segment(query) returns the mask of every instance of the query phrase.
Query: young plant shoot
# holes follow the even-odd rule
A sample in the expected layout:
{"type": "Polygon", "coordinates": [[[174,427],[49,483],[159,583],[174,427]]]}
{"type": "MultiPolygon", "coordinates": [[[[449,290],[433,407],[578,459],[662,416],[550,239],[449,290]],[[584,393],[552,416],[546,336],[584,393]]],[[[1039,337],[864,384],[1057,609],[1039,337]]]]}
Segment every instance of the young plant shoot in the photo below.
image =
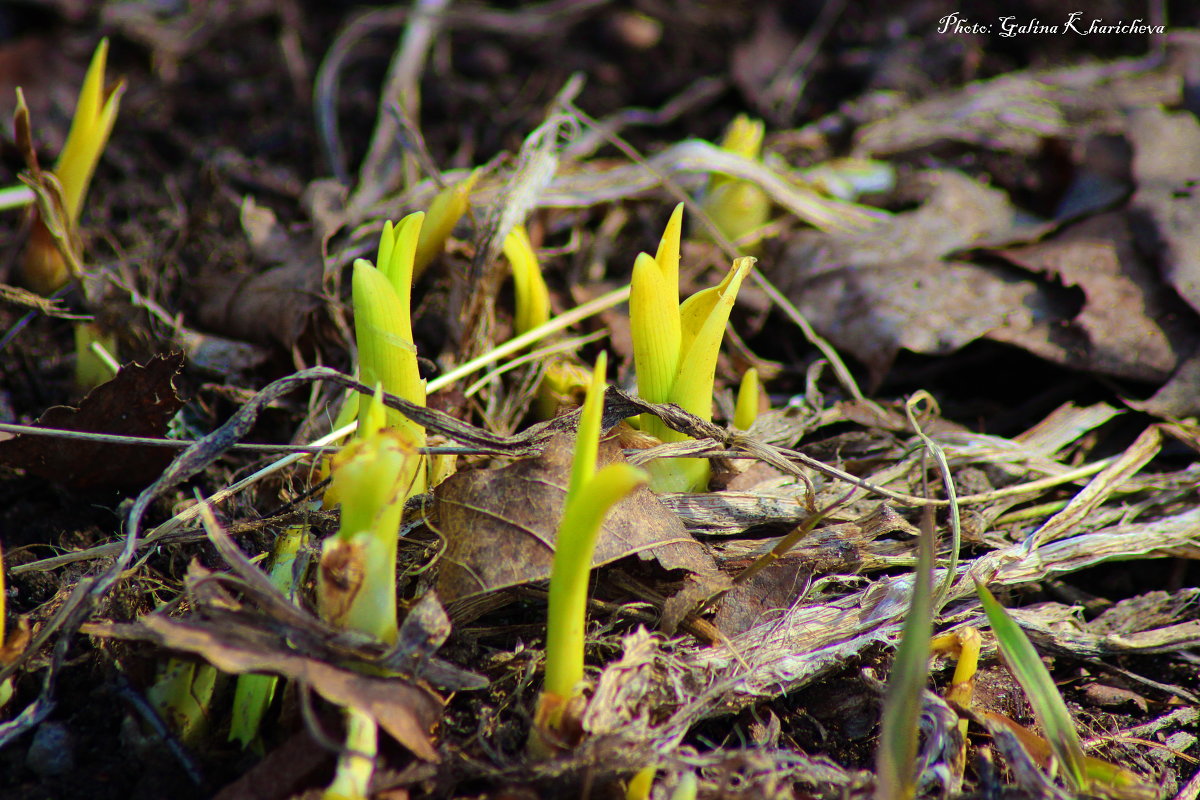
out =
{"type": "MultiPolygon", "coordinates": [[[[422,406],[426,403],[425,383],[420,376],[411,325],[411,289],[415,254],[425,214],[418,212],[403,218],[399,224],[385,223],[378,250],[376,266],[364,259],[354,261],[352,287],[360,380],[369,386],[381,385],[384,391],[422,406]]],[[[385,411],[386,427],[401,430],[412,447],[419,448],[425,445],[425,430],[393,408],[385,411]]],[[[427,485],[425,470],[420,469],[411,490],[414,495],[423,492],[427,485]]],[[[366,406],[360,397],[359,407],[364,410],[366,406]]],[[[365,411],[360,411],[360,429],[365,411]]]]}
{"type": "MultiPolygon", "coordinates": [[[[77,227],[83,204],[93,173],[107,142],[115,121],[124,86],[123,82],[110,89],[103,87],[108,41],[104,38],[97,47],[85,77],[67,139],[53,170],[40,170],[31,144],[26,141],[23,147],[29,171],[24,178],[36,196],[36,217],[20,265],[22,281],[32,290],[44,295],[51,295],[79,273],[81,261],[81,249],[77,227]]],[[[28,136],[28,111],[18,89],[18,107],[16,123],[19,140],[28,136]]]]}
{"type": "MultiPolygon", "coordinates": [[[[651,403],[673,403],[709,422],[712,417],[713,387],[720,344],[738,292],[755,259],[749,257],[737,258],[721,284],[697,293],[680,305],[678,298],[678,272],[683,204],[677,206],[669,221],[655,256],[641,253],[634,264],[630,302],[630,313],[639,395],[651,403]]],[[[710,472],[707,459],[662,459],[649,463],[652,489],[661,492],[699,491],[706,488],[710,472]]],[[[673,430],[648,413],[641,418],[641,429],[665,442],[682,441],[688,437],[673,430]]]]}
{"type": "MultiPolygon", "coordinates": [[[[1052,677],[1027,635],[983,584],[976,580],[976,589],[1005,663],[1025,692],[1036,719],[1067,785],[1074,793],[1129,800],[1136,798],[1151,798],[1157,795],[1156,789],[1143,781],[1138,775],[1115,764],[1086,755],[1072,717],[1052,677]]],[[[1027,750],[1036,745],[1039,738],[1006,719],[1010,729],[1023,731],[1018,736],[1027,750]]]]}
{"type": "Polygon", "coordinates": [[[930,643],[934,620],[933,593],[934,566],[936,558],[936,530],[932,512],[927,508],[922,521],[908,614],[905,618],[901,640],[895,656],[884,701],[878,749],[876,755],[876,773],[878,777],[875,800],[910,800],[915,796],[918,777],[914,769],[918,747],[921,697],[927,683],[930,643]]]}
{"type": "Polygon", "coordinates": [[[429,206],[425,221],[421,228],[414,256],[413,271],[413,281],[417,280],[436,257],[444,251],[446,243],[457,224],[469,207],[471,192],[480,174],[480,170],[475,170],[466,179],[444,189],[438,193],[429,206]]]}
{"type": "MultiPolygon", "coordinates": [[[[701,206],[724,236],[745,252],[752,252],[757,243],[759,232],[769,220],[771,201],[764,191],[753,183],[720,174],[712,174],[701,206]]],[[[721,148],[753,160],[760,159],[764,135],[764,123],[760,120],[752,120],[745,115],[738,115],[730,124],[721,143],[721,148]]]]}
{"type": "Polygon", "coordinates": [[[736,398],[734,416],[734,427],[743,430],[748,430],[759,416],[760,410],[759,396],[760,392],[760,384],[758,372],[755,368],[751,367],[744,374],[736,398]]]}
{"type": "Polygon", "coordinates": [[[514,327],[518,335],[545,323],[550,317],[549,293],[528,233],[524,225],[516,225],[504,240],[503,251],[511,266],[513,275],[515,302],[514,327]]]}
{"type": "MultiPolygon", "coordinates": [[[[392,645],[398,637],[396,597],[396,563],[399,529],[404,503],[422,467],[406,427],[387,428],[381,388],[374,397],[364,403],[356,438],[333,458],[331,489],[341,502],[341,522],[339,532],[324,542],[317,580],[318,608],[323,618],[335,625],[392,645]]],[[[334,780],[325,793],[327,800],[366,797],[373,770],[378,736],[376,721],[365,709],[346,707],[346,749],[339,758],[334,780]]]]}
{"type": "Polygon", "coordinates": [[[609,509],[649,478],[643,471],[623,462],[610,464],[597,471],[596,467],[605,388],[606,354],[598,357],[580,417],[570,480],[556,542],[549,589],[549,599],[545,683],[538,700],[530,743],[534,752],[547,752],[564,740],[564,724],[573,701],[582,697],[584,685],[584,654],[586,611],[590,570],[600,528],[609,509]]]}
{"type": "Polygon", "coordinates": [[[341,502],[341,522],[339,532],[324,542],[318,579],[318,604],[322,617],[339,627],[357,631],[386,643],[394,643],[398,632],[395,596],[397,539],[403,507],[419,472],[419,458],[405,428],[385,427],[385,409],[379,393],[365,404],[357,436],[333,458],[331,487],[341,502]]]}
{"type": "MultiPolygon", "coordinates": [[[[549,320],[551,312],[549,294],[536,254],[527,231],[523,225],[516,225],[505,239],[503,251],[512,268],[515,304],[514,315],[514,328],[517,336],[544,324],[549,320]]],[[[591,378],[587,369],[570,356],[559,355],[549,358],[545,365],[545,372],[537,395],[537,414],[544,419],[551,418],[564,403],[577,403],[577,392],[583,394],[591,378]]]]}
{"type": "MultiPolygon", "coordinates": [[[[275,695],[280,679],[278,675],[247,673],[238,676],[235,689],[228,740],[239,742],[244,749],[257,740],[262,721],[275,695]]],[[[278,535],[271,552],[268,576],[273,586],[289,599],[294,598],[297,587],[295,571],[296,560],[306,536],[307,525],[294,525],[286,529],[278,535]]]]}

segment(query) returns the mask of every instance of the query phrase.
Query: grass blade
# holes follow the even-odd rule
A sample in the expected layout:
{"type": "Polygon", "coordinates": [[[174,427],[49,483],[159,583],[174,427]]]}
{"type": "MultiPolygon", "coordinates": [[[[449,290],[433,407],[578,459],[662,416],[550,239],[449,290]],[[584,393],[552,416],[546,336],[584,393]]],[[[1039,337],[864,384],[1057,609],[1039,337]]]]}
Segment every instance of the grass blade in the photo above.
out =
{"type": "Polygon", "coordinates": [[[876,800],[905,800],[914,796],[916,779],[913,766],[916,758],[921,699],[927,680],[933,622],[933,568],[935,556],[935,529],[932,510],[927,508],[923,517],[918,545],[918,558],[909,610],[888,682],[877,754],[876,800]]]}
{"type": "Polygon", "coordinates": [[[982,583],[976,582],[976,588],[1004,659],[1016,679],[1028,696],[1035,716],[1045,735],[1071,789],[1077,791],[1086,790],[1091,782],[1087,775],[1084,752],[1072,718],[1058,689],[1036,650],[1024,632],[982,583]]]}

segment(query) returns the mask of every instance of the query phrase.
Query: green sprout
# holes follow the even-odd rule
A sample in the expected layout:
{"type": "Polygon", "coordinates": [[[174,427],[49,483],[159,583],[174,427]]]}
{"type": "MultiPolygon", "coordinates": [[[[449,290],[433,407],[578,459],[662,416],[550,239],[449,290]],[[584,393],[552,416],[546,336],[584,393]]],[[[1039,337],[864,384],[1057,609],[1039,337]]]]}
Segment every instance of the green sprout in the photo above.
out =
{"type": "Polygon", "coordinates": [[[503,251],[512,268],[515,301],[514,327],[518,335],[546,323],[550,315],[549,293],[528,233],[524,225],[516,225],[504,240],[503,251]]]}
{"type": "Polygon", "coordinates": [[[1073,721],[1055,684],[1036,650],[1025,634],[984,585],[977,582],[976,589],[1005,661],[1028,696],[1036,718],[1047,738],[1071,788],[1077,791],[1084,791],[1089,784],[1084,766],[1084,752],[1073,721]]]}
{"type": "MultiPolygon", "coordinates": [[[[341,504],[340,532],[324,542],[318,576],[318,607],[323,617],[334,624],[392,645],[398,636],[396,598],[396,563],[399,529],[405,500],[429,486],[428,466],[416,450],[425,444],[425,430],[395,410],[383,407],[383,391],[424,406],[427,392],[419,373],[411,327],[411,292],[416,254],[425,215],[419,212],[403,218],[398,225],[384,223],[375,266],[365,259],[355,260],[352,287],[360,380],[378,388],[371,401],[356,396],[343,407],[343,414],[357,407],[358,425],[356,438],[332,459],[332,480],[324,498],[327,505],[341,504]]],[[[324,795],[332,800],[365,797],[373,773],[378,733],[375,720],[365,709],[345,708],[346,748],[338,761],[334,780],[324,795]]]]}
{"type": "MultiPolygon", "coordinates": [[[[1077,794],[1092,794],[1117,798],[1153,797],[1156,793],[1135,774],[1117,765],[1085,754],[1073,720],[1059,691],[1040,656],[1025,633],[984,585],[976,580],[976,589],[1006,664],[1027,695],[1035,717],[1045,736],[1050,751],[1062,769],[1068,787],[1077,794]]],[[[1031,739],[1026,730],[1021,743],[1028,745],[1031,739]]]]}
{"type": "MultiPolygon", "coordinates": [[[[702,202],[702,208],[725,237],[739,246],[745,251],[756,244],[759,233],[768,221],[772,202],[768,195],[754,183],[720,174],[712,174],[702,202]]],[[[720,145],[723,149],[753,160],[760,159],[764,135],[764,123],[760,120],[752,120],[744,114],[736,117],[730,124],[720,145]]]]}
{"type": "Polygon", "coordinates": [[[759,394],[760,390],[760,382],[757,368],[750,367],[744,374],[736,398],[733,425],[740,430],[749,430],[759,416],[760,410],[759,394]]]}
{"type": "MultiPolygon", "coordinates": [[[[3,546],[0,542],[0,668],[4,667],[18,655],[20,648],[10,645],[6,642],[7,620],[7,596],[5,579],[3,567],[3,546]]],[[[12,679],[10,676],[0,683],[0,710],[2,710],[11,698],[14,692],[12,679]]]]}
{"type": "MultiPolygon", "coordinates": [[[[681,304],[678,300],[678,273],[683,205],[679,205],[672,214],[654,257],[640,253],[633,268],[630,313],[639,395],[650,403],[674,403],[705,421],[712,420],[712,398],[717,359],[726,324],[741,285],[756,259],[748,257],[737,258],[721,284],[697,293],[681,304]]],[[[653,490],[672,492],[704,490],[711,470],[706,459],[663,459],[649,464],[653,490]]],[[[681,441],[689,437],[673,430],[651,415],[642,415],[641,428],[665,442],[681,441]]]]}
{"type": "Polygon", "coordinates": [[[81,247],[79,241],[78,222],[93,173],[110,135],[124,88],[123,82],[108,90],[103,87],[108,44],[108,39],[102,39],[96,49],[84,80],[66,142],[52,171],[40,170],[29,140],[29,119],[23,96],[19,89],[16,120],[19,141],[24,140],[25,157],[29,170],[22,178],[34,192],[36,200],[36,219],[20,263],[22,280],[33,291],[46,295],[52,294],[81,272],[81,247]]]}
{"type": "Polygon", "coordinates": [[[934,615],[933,596],[934,564],[936,556],[935,528],[932,514],[927,510],[921,525],[909,608],[889,678],[884,703],[876,762],[877,785],[875,800],[909,800],[916,795],[916,777],[914,773],[922,695],[926,686],[934,615]]]}
{"type": "Polygon", "coordinates": [[[192,745],[200,741],[207,732],[212,702],[216,687],[219,671],[208,663],[173,657],[160,666],[158,678],[146,693],[147,700],[185,744],[192,745]]]}
{"type": "Polygon", "coordinates": [[[404,503],[418,477],[420,462],[413,443],[403,428],[386,428],[381,392],[365,405],[356,437],[333,458],[331,487],[342,505],[339,531],[324,542],[318,581],[318,605],[324,618],[339,627],[357,631],[385,643],[394,643],[397,635],[397,616],[395,598],[395,567],[399,529],[404,503]]]}
{"type": "Polygon", "coordinates": [[[440,191],[429,205],[424,224],[421,229],[414,256],[413,271],[413,280],[418,279],[434,259],[443,251],[452,231],[470,206],[470,194],[481,172],[476,169],[465,179],[440,191]]]}
{"type": "MultiPolygon", "coordinates": [[[[390,221],[384,225],[375,266],[365,259],[355,260],[352,290],[359,361],[360,380],[370,386],[381,385],[384,391],[422,406],[426,401],[425,383],[420,376],[411,324],[411,291],[415,254],[425,214],[418,212],[405,217],[394,227],[390,221]]],[[[403,430],[412,446],[416,449],[425,445],[425,430],[393,408],[385,412],[387,427],[403,430]]],[[[424,492],[427,483],[424,469],[420,470],[411,492],[424,492]]],[[[363,424],[360,410],[360,429],[363,424]]],[[[359,401],[360,409],[366,405],[359,401]]]]}
{"type": "Polygon", "coordinates": [[[530,743],[534,751],[549,752],[554,744],[563,743],[569,709],[582,695],[584,687],[584,644],[589,575],[600,528],[608,510],[649,478],[644,472],[624,462],[610,464],[596,471],[605,386],[606,354],[602,353],[597,360],[579,421],[573,465],[556,542],[549,588],[545,683],[538,701],[530,743]]]}
{"type": "MultiPolygon", "coordinates": [[[[96,48],[82,85],[66,141],[53,170],[42,170],[33,146],[32,125],[22,90],[18,88],[14,124],[18,145],[28,169],[19,176],[31,193],[34,203],[29,237],[19,262],[21,280],[30,289],[42,295],[52,295],[71,280],[83,277],[82,247],[78,223],[92,175],[110,136],[124,88],[123,82],[108,91],[103,87],[108,41],[104,38],[96,48]]],[[[76,350],[76,383],[82,390],[88,390],[112,378],[115,373],[116,338],[93,323],[78,323],[75,328],[76,350]]]]}
{"type": "MultiPolygon", "coordinates": [[[[505,239],[503,251],[512,268],[515,301],[514,318],[515,333],[519,336],[544,324],[549,320],[551,308],[548,289],[528,233],[523,225],[516,225],[505,239]]],[[[551,356],[545,363],[545,370],[537,395],[537,414],[544,419],[550,419],[563,404],[577,402],[576,397],[585,391],[591,376],[587,369],[571,356],[551,356]]]]}
{"type": "MultiPolygon", "coordinates": [[[[256,740],[263,718],[275,695],[280,678],[276,675],[250,673],[237,676],[228,741],[238,741],[244,749],[256,740]]],[[[307,525],[296,525],[289,527],[278,536],[271,552],[268,576],[273,586],[285,596],[293,598],[296,587],[296,578],[294,571],[297,556],[306,537],[307,525]]]]}
{"type": "Polygon", "coordinates": [[[84,391],[89,390],[113,378],[120,368],[113,355],[116,351],[117,343],[115,334],[94,323],[88,322],[81,322],[74,325],[74,334],[76,350],[75,385],[84,391]]]}
{"type": "MultiPolygon", "coordinates": [[[[380,387],[373,398],[363,404],[356,438],[333,458],[331,490],[341,502],[340,530],[324,542],[318,571],[317,604],[322,617],[336,626],[351,630],[388,644],[394,644],[398,637],[396,594],[396,564],[399,530],[404,505],[423,468],[406,427],[385,427],[386,415],[380,387]]],[[[330,800],[366,797],[373,770],[378,736],[376,721],[366,710],[346,707],[346,749],[339,758],[334,779],[324,796],[330,800]]]]}
{"type": "Polygon", "coordinates": [[[654,780],[659,769],[653,765],[648,765],[637,772],[627,783],[625,794],[625,800],[649,800],[654,780]]]}

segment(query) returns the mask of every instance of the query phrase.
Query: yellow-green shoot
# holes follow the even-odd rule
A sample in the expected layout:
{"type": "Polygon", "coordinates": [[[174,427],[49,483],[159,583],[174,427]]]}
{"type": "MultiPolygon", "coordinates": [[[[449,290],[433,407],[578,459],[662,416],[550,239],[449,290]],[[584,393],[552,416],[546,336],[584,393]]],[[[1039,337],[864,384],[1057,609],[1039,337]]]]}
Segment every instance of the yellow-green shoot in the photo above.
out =
{"type": "Polygon", "coordinates": [[[1073,720],[1059,691],[1040,656],[1024,632],[983,584],[976,581],[976,589],[1006,664],[1027,695],[1035,717],[1069,788],[1077,794],[1091,794],[1119,798],[1153,797],[1156,793],[1135,774],[1109,762],[1086,756],[1073,720]]]}
{"type": "Polygon", "coordinates": [[[385,427],[385,410],[379,393],[364,405],[357,436],[333,458],[331,488],[341,502],[340,530],[324,542],[318,579],[318,606],[323,617],[336,626],[360,632],[385,643],[394,643],[397,636],[397,615],[395,598],[397,541],[404,503],[420,470],[420,460],[405,429],[385,427]]]}
{"type": "MultiPolygon", "coordinates": [[[[514,291],[514,331],[519,336],[549,321],[551,311],[549,292],[527,230],[523,225],[516,225],[505,239],[503,251],[512,268],[514,291]]],[[[576,393],[585,391],[590,379],[588,370],[571,357],[557,356],[549,359],[545,364],[545,372],[537,395],[537,414],[544,419],[551,418],[564,403],[575,402],[576,393]]]]}
{"type": "MultiPolygon", "coordinates": [[[[263,718],[274,697],[280,679],[277,675],[249,673],[238,676],[234,696],[228,741],[238,741],[244,749],[257,739],[263,718]]],[[[286,529],[277,538],[272,549],[268,576],[273,586],[285,596],[291,598],[295,595],[296,581],[294,570],[297,556],[305,538],[307,525],[295,525],[286,529]]]]}
{"type": "Polygon", "coordinates": [[[528,233],[524,225],[517,224],[504,240],[503,251],[512,268],[515,301],[514,328],[518,335],[541,325],[548,321],[550,314],[549,293],[528,233]]]}
{"type": "Polygon", "coordinates": [[[418,279],[434,259],[443,252],[446,243],[456,225],[470,206],[470,194],[480,174],[480,170],[475,170],[466,179],[444,189],[435,196],[428,209],[425,222],[421,229],[414,256],[413,271],[413,280],[418,279]]]}
{"type": "Polygon", "coordinates": [[[649,800],[654,780],[657,774],[658,768],[654,765],[648,765],[637,772],[628,782],[625,793],[625,800],[649,800]]]}
{"type": "MultiPolygon", "coordinates": [[[[634,265],[630,303],[630,315],[639,395],[650,403],[674,403],[707,422],[712,420],[713,388],[718,354],[726,326],[738,292],[755,259],[747,257],[736,259],[721,284],[697,293],[680,305],[678,298],[678,276],[683,205],[679,205],[672,214],[654,257],[640,253],[634,265]]],[[[679,492],[706,489],[710,472],[707,459],[662,459],[650,463],[651,485],[656,491],[679,492]]],[[[641,428],[665,442],[681,441],[689,437],[673,430],[651,415],[642,415],[641,428]]]]}
{"type": "Polygon", "coordinates": [[[564,716],[573,700],[581,696],[584,688],[584,654],[586,611],[590,570],[600,528],[610,508],[649,478],[644,472],[624,462],[610,464],[596,471],[605,386],[606,356],[603,352],[597,360],[579,421],[573,465],[556,542],[549,589],[549,599],[545,681],[537,706],[531,740],[531,747],[544,750],[563,740],[564,716]]]}
{"type": "MultiPolygon", "coordinates": [[[[418,212],[401,219],[400,224],[384,223],[375,266],[365,259],[356,259],[353,269],[352,290],[360,380],[369,386],[381,385],[384,391],[422,406],[426,401],[425,383],[420,376],[411,324],[411,291],[415,255],[425,214],[418,212]]],[[[394,409],[386,409],[386,427],[402,430],[412,448],[424,447],[425,430],[394,409]]],[[[425,490],[427,483],[423,468],[418,474],[411,490],[414,495],[425,490]]],[[[359,400],[361,430],[367,404],[359,400]]]]}
{"type": "Polygon", "coordinates": [[[1069,712],[1053,680],[1036,650],[1026,635],[983,584],[977,582],[976,589],[1005,661],[1030,700],[1034,715],[1042,729],[1063,771],[1065,780],[1073,790],[1082,791],[1088,788],[1082,745],[1069,712]]]}
{"type": "Polygon", "coordinates": [[[76,354],[75,379],[76,385],[80,390],[88,391],[106,382],[114,377],[120,368],[114,357],[117,347],[116,335],[91,322],[78,322],[74,327],[76,354]]]}
{"type": "MultiPolygon", "coordinates": [[[[0,667],[6,666],[17,654],[16,649],[6,645],[7,616],[7,597],[3,564],[3,546],[0,542],[0,667]]],[[[13,685],[11,676],[0,683],[0,711],[4,708],[13,695],[13,685]]]]}
{"type": "Polygon", "coordinates": [[[744,374],[736,398],[733,425],[740,430],[749,430],[760,414],[760,405],[759,401],[760,383],[757,368],[751,367],[744,374]]]}
{"type": "MultiPolygon", "coordinates": [[[[84,80],[66,141],[53,170],[49,174],[39,170],[31,154],[26,159],[31,160],[29,182],[37,198],[37,217],[21,261],[22,279],[29,288],[41,294],[52,294],[74,277],[80,262],[80,249],[77,227],[84,200],[97,163],[106,145],[116,118],[124,84],[105,90],[104,79],[108,42],[104,38],[97,47],[84,80]]],[[[28,112],[18,89],[18,116],[23,113],[27,126],[28,112]]]]}
{"type": "MultiPolygon", "coordinates": [[[[356,438],[333,458],[331,490],[341,502],[341,518],[339,532],[324,542],[317,582],[318,608],[323,618],[335,625],[392,645],[398,638],[396,598],[396,565],[398,538],[404,503],[423,468],[406,427],[385,428],[386,415],[380,388],[374,397],[363,403],[356,438]]],[[[364,709],[346,707],[346,747],[338,762],[334,779],[324,796],[329,800],[366,797],[373,772],[378,733],[375,719],[364,709]]]]}
{"type": "Polygon", "coordinates": [[[146,692],[147,699],[158,713],[185,744],[193,745],[201,741],[208,729],[212,702],[219,673],[217,669],[208,663],[173,657],[160,666],[159,674],[155,682],[146,692]]]}
{"type": "MultiPolygon", "coordinates": [[[[701,204],[705,212],[725,237],[739,246],[743,252],[749,252],[757,242],[757,234],[768,222],[772,201],[761,188],[751,182],[713,173],[701,204]]],[[[752,120],[745,115],[738,115],[729,125],[720,146],[724,149],[755,161],[760,158],[764,136],[764,126],[762,120],[752,120]]]]}

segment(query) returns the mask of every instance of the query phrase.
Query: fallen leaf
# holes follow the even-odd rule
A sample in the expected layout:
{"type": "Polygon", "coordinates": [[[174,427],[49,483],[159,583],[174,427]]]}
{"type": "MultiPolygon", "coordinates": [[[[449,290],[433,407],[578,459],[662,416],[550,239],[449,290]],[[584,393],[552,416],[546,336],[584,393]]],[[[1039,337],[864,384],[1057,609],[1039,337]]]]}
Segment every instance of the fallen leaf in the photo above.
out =
{"type": "MultiPolygon", "coordinates": [[[[161,439],[166,433],[170,421],[183,405],[173,386],[173,379],[183,366],[183,354],[175,353],[164,356],[155,356],[146,365],[130,364],[123,366],[115,377],[90,392],[77,407],[57,406],[48,409],[36,423],[36,427],[161,439]]],[[[0,464],[20,469],[72,489],[142,489],[156,479],[171,461],[177,451],[167,447],[99,443],[37,435],[21,435],[0,443],[0,464]]]]}
{"type": "Polygon", "coordinates": [[[736,585],[722,597],[719,609],[712,622],[725,636],[732,637],[749,630],[758,625],[780,616],[803,596],[811,581],[813,573],[809,565],[789,560],[780,560],[764,568],[747,581],[736,585]]]}
{"type": "Polygon", "coordinates": [[[1162,272],[1168,281],[1194,310],[1200,311],[1200,125],[1193,114],[1187,111],[1167,112],[1160,108],[1145,108],[1134,111],[1129,120],[1127,134],[1134,148],[1133,172],[1137,188],[1130,205],[1134,213],[1149,224],[1147,252],[1159,253],[1162,272]]]}
{"type": "Polygon", "coordinates": [[[1010,323],[988,333],[989,338],[1014,344],[1061,365],[1128,379],[1164,382],[1185,355],[1200,341],[1200,330],[1193,318],[1164,285],[1154,269],[1143,261],[1136,250],[1127,213],[1113,212],[1088,219],[1041,243],[998,251],[998,255],[1024,269],[1082,291],[1085,299],[1079,311],[1068,319],[1010,316],[1010,323]],[[1030,321],[1028,325],[1016,324],[1018,318],[1030,321]]]}
{"type": "Polygon", "coordinates": [[[358,708],[372,716],[384,730],[419,757],[429,761],[438,761],[438,755],[428,733],[442,715],[443,702],[431,691],[401,678],[382,678],[351,671],[307,656],[290,649],[283,637],[247,623],[242,614],[209,609],[206,618],[173,619],[162,614],[152,614],[133,624],[98,624],[86,626],[85,631],[91,635],[152,642],[160,647],[198,655],[222,671],[230,674],[257,673],[277,674],[309,686],[327,700],[339,706],[358,708]]]}
{"type": "Polygon", "coordinates": [[[1093,217],[1035,244],[1003,245],[1049,231],[1044,225],[1022,230],[1005,195],[955,172],[943,171],[921,175],[929,194],[915,211],[897,214],[880,229],[854,237],[811,231],[801,235],[772,277],[821,333],[865,363],[874,382],[880,381],[901,349],[928,355],[946,355],[981,337],[1014,345],[1059,365],[1127,379],[1162,382],[1200,341],[1200,328],[1188,310],[1177,302],[1138,253],[1128,214],[1117,212],[1093,217]],[[989,246],[1003,247],[988,251],[1033,276],[1022,281],[1021,272],[998,264],[970,263],[954,253],[989,246]]]}
{"type": "MultiPolygon", "coordinates": [[[[556,536],[571,467],[573,436],[557,435],[539,457],[520,460],[502,468],[459,472],[435,488],[437,527],[447,541],[437,581],[438,594],[450,607],[476,595],[550,578],[556,536]]],[[[679,519],[660,503],[651,491],[642,487],[612,508],[600,531],[592,565],[599,566],[630,555],[656,559],[665,570],[682,569],[695,573],[714,573],[715,564],[685,530],[679,519]]],[[[601,443],[600,463],[607,463],[620,458],[620,445],[611,438],[601,443]]]]}
{"type": "Polygon", "coordinates": [[[906,152],[948,141],[1031,155],[1038,154],[1047,138],[1067,139],[1072,130],[1118,126],[1127,108],[1178,105],[1181,101],[1180,65],[1167,63],[1160,69],[1146,70],[1142,63],[1128,60],[1011,73],[989,80],[972,82],[958,89],[936,95],[862,127],[855,136],[855,155],[885,155],[906,152]]]}
{"type": "Polygon", "coordinates": [[[719,572],[698,575],[689,575],[680,590],[665,600],[658,627],[660,631],[673,636],[690,615],[701,613],[733,586],[729,575],[719,572]]]}
{"type": "Polygon", "coordinates": [[[198,319],[203,326],[232,338],[264,344],[274,344],[290,349],[305,331],[311,317],[320,306],[319,298],[322,270],[320,262],[310,258],[301,258],[251,275],[238,273],[212,277],[198,282],[201,299],[198,309],[198,319]]]}
{"type": "Polygon", "coordinates": [[[1179,419],[1200,414],[1200,353],[1194,352],[1183,360],[1169,380],[1148,399],[1144,401],[1126,401],[1133,409],[1149,414],[1175,419],[1179,419]]]}
{"type": "Polygon", "coordinates": [[[894,154],[947,141],[954,141],[997,149],[1033,154],[1039,149],[1043,138],[1066,135],[1067,123],[1057,93],[1031,73],[1016,73],[985,81],[973,82],[960,89],[933,97],[904,109],[893,115],[865,126],[856,135],[855,152],[882,155],[894,154]]]}
{"type": "Polygon", "coordinates": [[[901,349],[932,355],[950,353],[1004,324],[1011,313],[1032,313],[1024,303],[1036,301],[1036,288],[993,267],[943,259],[947,254],[1010,234],[1014,226],[1014,210],[1003,192],[987,187],[956,171],[933,171],[914,176],[908,189],[925,195],[917,210],[896,214],[867,233],[852,235],[807,231],[799,235],[777,266],[766,265],[767,274],[821,333],[865,364],[876,382],[882,378],[901,349]]]}

